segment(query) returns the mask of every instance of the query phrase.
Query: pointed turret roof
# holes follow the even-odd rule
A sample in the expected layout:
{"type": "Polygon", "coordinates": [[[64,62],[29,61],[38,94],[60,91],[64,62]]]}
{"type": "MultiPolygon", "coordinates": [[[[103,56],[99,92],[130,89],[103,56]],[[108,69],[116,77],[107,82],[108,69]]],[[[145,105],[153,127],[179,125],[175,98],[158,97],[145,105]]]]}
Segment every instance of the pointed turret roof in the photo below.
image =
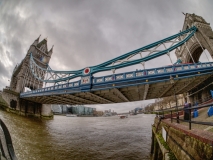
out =
{"type": "Polygon", "coordinates": [[[48,53],[47,40],[46,38],[44,39],[40,42],[37,44],[37,46],[40,50],[41,48],[42,47],[42,51],[45,51],[43,52],[48,53]],[[45,46],[44,49],[42,46],[45,46]]]}
{"type": "Polygon", "coordinates": [[[36,47],[40,48],[43,44],[47,44],[47,40],[45,39],[44,39],[36,45],[38,46],[36,47]]]}
{"type": "Polygon", "coordinates": [[[35,41],[39,41],[41,34],[39,36],[35,41]]]}
{"type": "Polygon", "coordinates": [[[50,50],[49,49],[48,55],[52,56],[50,55],[52,55],[54,44],[50,50]]]}
{"type": "Polygon", "coordinates": [[[32,45],[37,45],[39,43],[39,39],[41,35],[39,35],[39,37],[34,41],[32,45]]]}
{"type": "Polygon", "coordinates": [[[50,48],[49,52],[52,51],[53,51],[54,44],[51,49],[50,48]]]}

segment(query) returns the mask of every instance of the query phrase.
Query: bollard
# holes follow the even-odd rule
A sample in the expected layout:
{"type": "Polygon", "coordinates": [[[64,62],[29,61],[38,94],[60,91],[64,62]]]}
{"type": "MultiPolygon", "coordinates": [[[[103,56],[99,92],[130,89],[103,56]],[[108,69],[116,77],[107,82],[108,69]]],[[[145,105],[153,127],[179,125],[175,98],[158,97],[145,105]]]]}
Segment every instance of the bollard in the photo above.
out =
{"type": "Polygon", "coordinates": [[[177,123],[179,123],[179,110],[177,113],[177,123]]]}
{"type": "Polygon", "coordinates": [[[191,130],[191,109],[189,109],[189,130],[191,130]]]}

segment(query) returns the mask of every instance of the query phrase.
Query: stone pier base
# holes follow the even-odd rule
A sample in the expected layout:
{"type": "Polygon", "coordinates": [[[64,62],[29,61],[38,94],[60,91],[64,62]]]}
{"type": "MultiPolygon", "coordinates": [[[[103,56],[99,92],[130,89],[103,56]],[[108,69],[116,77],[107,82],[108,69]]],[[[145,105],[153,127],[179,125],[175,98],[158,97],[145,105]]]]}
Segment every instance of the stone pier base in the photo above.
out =
{"type": "Polygon", "coordinates": [[[53,113],[51,109],[51,105],[49,104],[42,104],[41,116],[42,118],[53,119],[53,113]]]}
{"type": "MultiPolygon", "coordinates": [[[[9,89],[4,89],[2,93],[1,94],[1,101],[5,101],[4,102],[4,109],[9,112],[10,112],[21,115],[31,117],[35,117],[49,119],[53,119],[53,114],[51,110],[51,105],[42,104],[33,102],[25,99],[20,99],[19,97],[19,93],[17,93],[9,89]]],[[[0,103],[1,104],[3,104],[3,102],[2,103],[0,103]]]]}

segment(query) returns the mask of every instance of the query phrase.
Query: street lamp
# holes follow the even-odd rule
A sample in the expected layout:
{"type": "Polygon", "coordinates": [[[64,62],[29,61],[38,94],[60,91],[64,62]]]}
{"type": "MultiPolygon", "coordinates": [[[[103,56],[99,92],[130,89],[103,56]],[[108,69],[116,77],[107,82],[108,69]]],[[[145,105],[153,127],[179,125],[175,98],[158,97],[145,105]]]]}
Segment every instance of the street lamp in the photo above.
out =
{"type": "Polygon", "coordinates": [[[170,74],[170,83],[172,84],[174,92],[175,99],[176,103],[177,117],[177,123],[179,123],[179,113],[177,103],[177,99],[174,87],[174,83],[175,83],[174,79],[170,74]]]}

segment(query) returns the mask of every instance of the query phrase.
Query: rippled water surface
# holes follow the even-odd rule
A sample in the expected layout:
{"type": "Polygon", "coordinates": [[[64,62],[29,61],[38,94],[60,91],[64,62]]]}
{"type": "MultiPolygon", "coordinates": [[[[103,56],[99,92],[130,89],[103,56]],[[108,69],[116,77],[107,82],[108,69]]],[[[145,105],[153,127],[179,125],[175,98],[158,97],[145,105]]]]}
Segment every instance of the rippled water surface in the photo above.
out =
{"type": "Polygon", "coordinates": [[[125,119],[120,119],[116,116],[112,117],[75,117],[55,116],[53,120],[41,120],[24,117],[2,111],[0,111],[0,117],[6,124],[11,134],[15,151],[16,154],[19,160],[54,160],[52,159],[59,160],[101,160],[105,159],[122,160],[148,160],[149,158],[151,139],[151,124],[153,124],[154,115],[146,115],[142,114],[134,116],[130,116],[125,119]]]}

